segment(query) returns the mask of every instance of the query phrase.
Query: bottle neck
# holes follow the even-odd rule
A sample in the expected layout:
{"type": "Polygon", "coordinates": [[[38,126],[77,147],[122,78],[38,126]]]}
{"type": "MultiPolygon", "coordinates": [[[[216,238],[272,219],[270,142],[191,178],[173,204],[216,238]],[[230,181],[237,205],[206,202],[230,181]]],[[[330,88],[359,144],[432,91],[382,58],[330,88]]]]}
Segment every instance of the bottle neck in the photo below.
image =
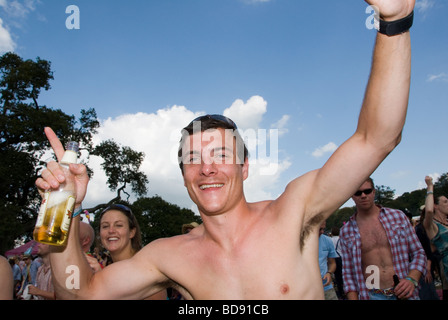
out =
{"type": "Polygon", "coordinates": [[[71,163],[77,164],[77,153],[74,151],[70,150],[66,150],[62,159],[60,162],[61,165],[65,165],[64,164],[68,166],[71,163]]]}

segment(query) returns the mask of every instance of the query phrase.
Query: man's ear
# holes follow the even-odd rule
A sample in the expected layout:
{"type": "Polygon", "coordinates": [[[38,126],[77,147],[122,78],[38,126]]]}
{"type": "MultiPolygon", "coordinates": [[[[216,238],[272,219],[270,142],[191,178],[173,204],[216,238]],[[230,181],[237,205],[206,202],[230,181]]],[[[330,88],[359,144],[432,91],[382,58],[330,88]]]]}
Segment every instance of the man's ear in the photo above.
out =
{"type": "Polygon", "coordinates": [[[248,158],[246,158],[244,163],[243,166],[242,171],[243,169],[243,181],[247,179],[249,174],[249,162],[248,158]]]}

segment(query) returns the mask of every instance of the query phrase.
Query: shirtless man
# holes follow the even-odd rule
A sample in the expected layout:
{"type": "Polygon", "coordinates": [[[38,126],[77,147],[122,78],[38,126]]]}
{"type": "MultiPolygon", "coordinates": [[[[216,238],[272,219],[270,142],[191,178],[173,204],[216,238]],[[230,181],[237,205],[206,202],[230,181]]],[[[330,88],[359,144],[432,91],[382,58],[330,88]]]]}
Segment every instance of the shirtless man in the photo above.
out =
{"type": "MultiPolygon", "coordinates": [[[[189,195],[198,207],[204,223],[188,234],[157,240],[149,244],[132,258],[109,266],[101,272],[93,274],[80,249],[77,238],[79,217],[73,219],[68,245],[64,251],[50,254],[57,298],[63,299],[141,299],[172,286],[188,299],[320,299],[324,297],[318,263],[319,225],[346,201],[399,143],[406,116],[410,86],[411,48],[409,32],[405,31],[393,36],[378,33],[371,73],[356,132],[339,148],[322,168],[308,173],[292,181],[277,200],[248,203],[243,192],[243,182],[248,176],[249,168],[248,159],[238,159],[231,130],[227,130],[229,121],[215,121],[216,129],[205,132],[195,132],[182,141],[183,159],[183,179],[189,195]],[[78,266],[80,277],[79,289],[66,288],[66,268],[72,265],[78,266]],[[207,139],[206,134],[219,133],[220,139],[207,139]]],[[[370,0],[367,2],[378,7],[384,20],[393,21],[407,17],[413,12],[415,0],[370,0]]],[[[41,192],[64,181],[57,163],[51,161],[36,183],[41,192]]],[[[77,193],[76,206],[80,207],[87,191],[88,177],[84,165],[71,165],[71,171],[77,176],[77,193]]],[[[58,158],[63,155],[63,147],[51,129],[46,129],[47,136],[58,158]]]]}
{"type": "Polygon", "coordinates": [[[348,299],[409,299],[407,298],[418,299],[418,290],[415,290],[421,276],[425,272],[426,260],[426,255],[416,234],[406,215],[398,210],[378,206],[374,204],[375,192],[373,180],[369,178],[361,186],[352,198],[356,205],[357,211],[343,227],[340,233],[340,245],[342,253],[343,263],[344,289],[348,299]],[[398,276],[399,284],[394,288],[394,275],[398,276]],[[380,282],[375,284],[375,279],[380,282]]]}

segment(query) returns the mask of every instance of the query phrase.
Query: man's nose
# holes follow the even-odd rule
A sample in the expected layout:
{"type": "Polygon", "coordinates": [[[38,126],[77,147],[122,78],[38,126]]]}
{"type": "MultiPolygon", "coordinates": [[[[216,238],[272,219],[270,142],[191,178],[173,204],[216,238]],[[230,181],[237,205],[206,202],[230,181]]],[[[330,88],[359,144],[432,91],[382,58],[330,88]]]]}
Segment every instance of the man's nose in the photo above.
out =
{"type": "Polygon", "coordinates": [[[209,162],[205,161],[203,161],[201,167],[201,173],[206,176],[208,176],[213,175],[217,173],[217,169],[216,164],[212,161],[209,162]]]}

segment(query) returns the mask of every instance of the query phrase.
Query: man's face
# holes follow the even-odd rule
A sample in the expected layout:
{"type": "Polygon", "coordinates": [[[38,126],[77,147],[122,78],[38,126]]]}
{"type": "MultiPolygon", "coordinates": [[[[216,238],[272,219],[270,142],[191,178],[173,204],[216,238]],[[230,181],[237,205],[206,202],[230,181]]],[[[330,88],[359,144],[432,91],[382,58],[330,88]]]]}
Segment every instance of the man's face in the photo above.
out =
{"type": "Polygon", "coordinates": [[[374,189],[369,181],[365,181],[358,189],[356,193],[352,196],[352,200],[354,201],[358,209],[365,210],[367,210],[374,206],[375,193],[375,189],[374,189]]]}
{"type": "Polygon", "coordinates": [[[184,183],[192,200],[196,203],[201,212],[209,214],[218,214],[229,210],[239,201],[244,197],[243,190],[243,181],[248,177],[248,161],[241,165],[236,154],[235,140],[232,133],[223,129],[216,129],[196,133],[190,136],[185,142],[183,146],[184,183]]]}
{"type": "Polygon", "coordinates": [[[435,209],[439,211],[446,216],[448,216],[448,198],[444,196],[441,196],[439,199],[439,204],[435,206],[435,209]]]}

